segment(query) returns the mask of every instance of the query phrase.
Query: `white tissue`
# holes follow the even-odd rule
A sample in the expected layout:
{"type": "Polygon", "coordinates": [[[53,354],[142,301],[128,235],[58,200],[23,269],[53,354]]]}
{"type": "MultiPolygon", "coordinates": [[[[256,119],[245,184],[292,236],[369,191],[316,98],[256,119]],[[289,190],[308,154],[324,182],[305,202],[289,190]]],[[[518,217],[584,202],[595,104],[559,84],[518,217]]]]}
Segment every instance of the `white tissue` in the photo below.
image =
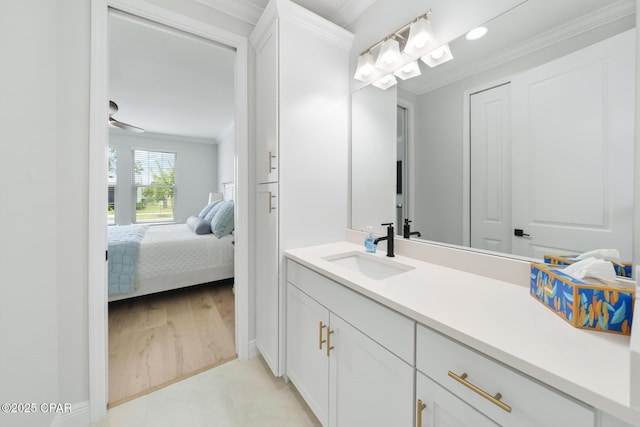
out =
{"type": "Polygon", "coordinates": [[[590,257],[571,264],[563,269],[563,273],[578,279],[592,278],[603,281],[615,282],[616,278],[615,270],[611,262],[603,259],[597,259],[593,257],[590,257]]]}
{"type": "Polygon", "coordinates": [[[621,262],[620,257],[620,252],[616,249],[598,249],[586,252],[577,256],[576,259],[580,260],[590,258],[602,259],[619,263],[621,262]]]}

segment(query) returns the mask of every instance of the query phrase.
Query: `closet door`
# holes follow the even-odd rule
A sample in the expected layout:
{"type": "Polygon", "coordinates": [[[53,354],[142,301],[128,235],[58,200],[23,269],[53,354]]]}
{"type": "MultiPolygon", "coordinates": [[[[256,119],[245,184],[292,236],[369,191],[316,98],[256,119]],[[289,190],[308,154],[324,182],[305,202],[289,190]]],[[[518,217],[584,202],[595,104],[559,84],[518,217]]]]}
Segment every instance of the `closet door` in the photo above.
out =
{"type": "Polygon", "coordinates": [[[511,157],[510,124],[510,85],[506,84],[470,95],[471,112],[470,116],[471,156],[470,186],[471,190],[471,247],[481,249],[510,253],[512,228],[511,223],[511,157]]]}
{"type": "Polygon", "coordinates": [[[279,253],[278,230],[278,186],[275,182],[271,184],[259,184],[257,189],[256,216],[256,346],[275,375],[279,375],[279,332],[278,328],[279,312],[279,253]]]}

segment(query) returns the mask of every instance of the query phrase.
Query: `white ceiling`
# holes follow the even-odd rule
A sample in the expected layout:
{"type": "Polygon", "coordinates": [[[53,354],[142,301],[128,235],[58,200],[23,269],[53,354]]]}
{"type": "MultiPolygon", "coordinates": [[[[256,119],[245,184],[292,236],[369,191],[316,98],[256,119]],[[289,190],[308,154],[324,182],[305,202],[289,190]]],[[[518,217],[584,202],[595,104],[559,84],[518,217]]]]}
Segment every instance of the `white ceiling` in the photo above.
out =
{"type": "Polygon", "coordinates": [[[132,18],[118,13],[111,13],[109,17],[109,98],[118,104],[119,110],[113,117],[118,120],[144,129],[149,132],[215,140],[232,128],[234,117],[234,69],[235,51],[203,39],[132,18]]]}
{"type": "Polygon", "coordinates": [[[488,33],[484,38],[474,41],[467,41],[462,37],[450,43],[454,59],[433,69],[418,60],[423,75],[409,80],[400,82],[399,87],[416,94],[422,94],[516,58],[525,55],[559,41],[568,39],[576,35],[625,16],[633,15],[635,2],[631,0],[529,0],[487,23],[488,33]]]}
{"type": "MultiPolygon", "coordinates": [[[[291,0],[322,17],[343,27],[348,25],[360,16],[371,4],[375,3],[376,0],[291,0]]],[[[198,2],[246,22],[255,25],[269,0],[195,0],[198,2]]]]}
{"type": "MultiPolygon", "coordinates": [[[[231,49],[202,39],[131,18],[121,14],[112,14],[109,19],[110,84],[109,95],[120,107],[114,117],[119,120],[143,128],[148,132],[216,140],[233,127],[234,67],[235,52],[231,49]]],[[[557,37],[569,37],[577,31],[584,31],[607,20],[634,10],[634,0],[528,0],[523,4],[488,23],[490,31],[486,37],[477,41],[456,40],[450,43],[455,60],[432,69],[421,63],[423,76],[403,82],[399,86],[418,95],[539,48],[557,37]],[[593,15],[594,10],[612,5],[610,15],[600,13],[593,15]],[[577,24],[566,24],[591,13],[577,24]]],[[[294,0],[327,19],[346,25],[362,14],[376,0],[294,0]]],[[[227,14],[242,16],[248,23],[260,16],[268,0],[196,0],[211,7],[225,10],[227,14]]]]}
{"type": "MultiPolygon", "coordinates": [[[[115,11],[109,15],[109,58],[110,62],[109,97],[118,105],[119,110],[113,117],[120,121],[142,128],[147,132],[207,139],[215,141],[232,128],[234,112],[234,51],[226,47],[115,11]]],[[[363,13],[376,0],[293,0],[298,4],[344,27],[363,13]]],[[[201,3],[252,24],[256,23],[268,0],[196,0],[201,3]]]]}

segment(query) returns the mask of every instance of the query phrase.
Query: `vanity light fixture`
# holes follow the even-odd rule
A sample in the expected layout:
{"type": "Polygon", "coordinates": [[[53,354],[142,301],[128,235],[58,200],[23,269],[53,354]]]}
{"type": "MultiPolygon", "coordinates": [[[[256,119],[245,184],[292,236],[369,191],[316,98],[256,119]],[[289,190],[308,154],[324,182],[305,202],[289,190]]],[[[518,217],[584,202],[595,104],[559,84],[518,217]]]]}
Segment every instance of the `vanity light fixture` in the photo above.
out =
{"type": "Polygon", "coordinates": [[[442,64],[449,61],[453,59],[453,56],[450,49],[448,44],[444,44],[446,45],[441,46],[435,50],[421,58],[422,61],[432,68],[442,64]]]}
{"type": "Polygon", "coordinates": [[[417,17],[401,28],[369,47],[360,54],[354,78],[382,89],[386,89],[398,83],[395,76],[405,80],[420,75],[421,71],[417,59],[420,58],[432,68],[453,58],[448,45],[440,45],[437,41],[432,30],[431,24],[428,19],[431,9],[429,11],[417,17]],[[377,57],[375,61],[373,51],[378,50],[377,57]]]}
{"type": "Polygon", "coordinates": [[[421,75],[420,67],[416,59],[415,60],[401,67],[393,73],[394,75],[404,80],[421,75]]]}
{"type": "Polygon", "coordinates": [[[354,78],[363,82],[370,83],[374,80],[376,71],[374,58],[371,52],[369,50],[368,52],[361,54],[358,59],[358,63],[354,78]]]}
{"type": "Polygon", "coordinates": [[[431,24],[428,20],[428,13],[417,18],[409,27],[409,35],[403,52],[416,58],[420,57],[435,49],[438,45],[432,30],[431,24]]]}
{"type": "Polygon", "coordinates": [[[386,72],[393,72],[401,65],[400,62],[401,57],[399,43],[392,35],[391,37],[384,41],[380,48],[377,59],[375,63],[375,67],[386,72]]]}
{"type": "Polygon", "coordinates": [[[372,85],[381,89],[385,90],[397,84],[397,80],[393,74],[387,74],[378,80],[372,83],[372,85]]]}
{"type": "Polygon", "coordinates": [[[474,29],[468,32],[465,36],[466,40],[470,40],[470,41],[479,39],[483,37],[487,34],[488,30],[486,27],[481,26],[474,29]]]}

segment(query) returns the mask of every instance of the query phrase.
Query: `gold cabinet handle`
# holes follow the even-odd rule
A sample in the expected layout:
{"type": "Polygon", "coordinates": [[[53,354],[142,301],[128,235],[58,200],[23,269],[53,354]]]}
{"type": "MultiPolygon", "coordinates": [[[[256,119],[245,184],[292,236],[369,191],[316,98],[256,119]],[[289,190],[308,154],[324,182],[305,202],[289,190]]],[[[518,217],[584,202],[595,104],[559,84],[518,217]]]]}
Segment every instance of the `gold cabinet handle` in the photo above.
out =
{"type": "Polygon", "coordinates": [[[426,406],[421,399],[418,399],[417,404],[417,420],[416,427],[422,427],[422,413],[426,406]]]}
{"type": "Polygon", "coordinates": [[[331,334],[335,333],[329,328],[327,328],[327,340],[326,338],[327,346],[326,353],[327,357],[330,357],[330,351],[335,348],[332,346],[331,345],[331,334]]]}
{"type": "Polygon", "coordinates": [[[326,324],[325,326],[321,320],[319,323],[319,349],[322,350],[322,345],[327,341],[322,339],[322,333],[323,329],[327,327],[326,324]]]}
{"type": "Polygon", "coordinates": [[[273,164],[273,158],[274,160],[276,156],[272,154],[272,151],[269,151],[268,156],[268,172],[270,173],[271,171],[276,169],[275,165],[274,167],[273,164]]]}
{"type": "Polygon", "coordinates": [[[464,373],[459,376],[451,371],[447,371],[449,376],[493,403],[501,408],[507,412],[511,412],[512,408],[504,403],[500,400],[502,397],[501,393],[497,393],[493,396],[466,380],[468,374],[464,373]]]}
{"type": "Polygon", "coordinates": [[[271,193],[273,192],[269,191],[269,197],[268,212],[271,213],[272,213],[273,210],[276,210],[276,208],[277,207],[273,206],[273,199],[277,198],[275,197],[277,196],[271,193]]]}

